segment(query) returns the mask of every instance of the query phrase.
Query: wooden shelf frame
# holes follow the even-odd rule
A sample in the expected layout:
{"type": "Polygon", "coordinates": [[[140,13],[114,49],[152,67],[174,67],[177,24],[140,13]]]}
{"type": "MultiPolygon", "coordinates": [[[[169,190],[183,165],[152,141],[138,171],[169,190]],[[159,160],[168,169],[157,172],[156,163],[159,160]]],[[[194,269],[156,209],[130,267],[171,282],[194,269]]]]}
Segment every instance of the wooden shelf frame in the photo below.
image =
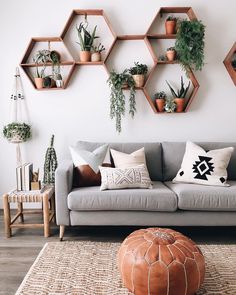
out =
{"type": "Polygon", "coordinates": [[[233,68],[232,63],[233,56],[236,55],[236,42],[235,42],[227,55],[223,62],[235,86],[236,86],[236,69],[233,68]]]}
{"type": "MultiPolygon", "coordinates": [[[[30,41],[24,54],[20,64],[21,67],[24,72],[29,79],[34,88],[39,91],[44,91],[61,90],[66,89],[68,85],[75,68],[75,62],[68,49],[66,45],[60,37],[32,37],[30,41]],[[34,63],[29,63],[28,60],[37,43],[43,43],[47,42],[51,44],[52,43],[58,42],[62,43],[63,47],[70,59],[70,60],[66,61],[62,61],[60,64],[63,66],[70,66],[70,67],[67,78],[63,79],[64,83],[63,87],[59,88],[55,87],[51,88],[48,88],[38,89],[35,84],[34,79],[29,71],[30,68],[36,68],[36,64],[34,63]]],[[[47,68],[48,67],[52,67],[52,63],[46,63],[47,68]]],[[[38,67],[41,67],[45,65],[39,64],[38,67]]]]}

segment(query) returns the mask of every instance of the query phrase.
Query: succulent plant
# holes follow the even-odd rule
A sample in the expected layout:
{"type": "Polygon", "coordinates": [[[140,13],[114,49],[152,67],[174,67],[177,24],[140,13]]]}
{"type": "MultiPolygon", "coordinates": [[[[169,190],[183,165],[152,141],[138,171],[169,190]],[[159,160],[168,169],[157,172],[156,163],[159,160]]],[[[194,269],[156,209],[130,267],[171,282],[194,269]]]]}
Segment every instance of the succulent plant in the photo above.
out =
{"type": "Polygon", "coordinates": [[[167,113],[171,113],[175,112],[176,106],[176,104],[173,99],[168,99],[165,104],[165,110],[167,113]]]}
{"type": "Polygon", "coordinates": [[[167,17],[166,21],[177,21],[178,18],[172,15],[171,15],[167,17]]]}
{"type": "Polygon", "coordinates": [[[161,92],[158,92],[153,95],[153,99],[166,99],[167,97],[166,93],[163,91],[159,91],[161,92]]]}
{"type": "Polygon", "coordinates": [[[169,83],[170,82],[166,81],[167,85],[168,85],[173,97],[176,98],[185,98],[189,89],[190,85],[190,80],[187,87],[184,86],[183,78],[181,75],[181,85],[180,90],[179,88],[176,92],[169,83]]]}
{"type": "Polygon", "coordinates": [[[98,46],[92,46],[92,50],[95,52],[101,53],[101,52],[105,50],[105,48],[100,42],[98,46]]]}

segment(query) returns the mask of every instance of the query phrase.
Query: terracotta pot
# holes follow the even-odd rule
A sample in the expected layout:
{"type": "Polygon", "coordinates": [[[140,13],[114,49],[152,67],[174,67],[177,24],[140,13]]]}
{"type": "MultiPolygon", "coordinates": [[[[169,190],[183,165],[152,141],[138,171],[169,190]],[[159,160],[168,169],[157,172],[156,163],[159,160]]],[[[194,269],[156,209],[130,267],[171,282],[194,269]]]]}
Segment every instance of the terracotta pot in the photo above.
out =
{"type": "Polygon", "coordinates": [[[174,61],[176,56],[176,51],[174,50],[169,50],[166,52],[166,56],[168,60],[169,61],[174,61]]]}
{"type": "Polygon", "coordinates": [[[145,79],[144,75],[132,75],[133,78],[135,82],[135,87],[143,87],[144,85],[145,79]]]}
{"type": "Polygon", "coordinates": [[[176,32],[176,21],[172,20],[168,21],[165,22],[166,34],[175,34],[176,32]]]}
{"type": "Polygon", "coordinates": [[[180,113],[178,112],[183,112],[185,104],[185,99],[183,98],[175,98],[174,100],[176,104],[176,112],[180,113]]]}
{"type": "Polygon", "coordinates": [[[157,110],[160,112],[164,112],[165,103],[165,99],[156,99],[157,110]]]}
{"type": "Polygon", "coordinates": [[[97,52],[93,52],[95,53],[92,53],[91,57],[91,61],[93,62],[97,62],[101,61],[101,53],[97,52]]]}
{"type": "Polygon", "coordinates": [[[36,87],[38,89],[42,89],[43,88],[43,84],[44,80],[43,78],[34,78],[36,87]]]}
{"type": "Polygon", "coordinates": [[[80,61],[83,62],[87,62],[91,61],[91,52],[89,51],[80,51],[79,53],[80,57],[80,61]]]}

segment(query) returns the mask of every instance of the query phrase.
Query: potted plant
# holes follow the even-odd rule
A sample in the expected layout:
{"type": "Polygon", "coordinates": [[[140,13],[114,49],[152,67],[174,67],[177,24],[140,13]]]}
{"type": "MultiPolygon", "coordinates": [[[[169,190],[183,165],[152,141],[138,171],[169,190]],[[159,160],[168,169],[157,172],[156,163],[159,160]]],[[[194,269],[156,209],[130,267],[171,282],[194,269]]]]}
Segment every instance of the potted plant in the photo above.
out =
{"type": "Polygon", "coordinates": [[[165,110],[167,113],[171,113],[175,112],[176,108],[176,104],[173,98],[169,99],[167,99],[165,105],[165,110]]]}
{"type": "Polygon", "coordinates": [[[205,42],[204,44],[205,32],[205,27],[201,21],[195,20],[182,20],[179,24],[176,39],[175,45],[175,49],[178,55],[178,59],[181,64],[188,74],[189,69],[196,70],[201,70],[204,64],[204,50],[205,42]]]}
{"type": "Polygon", "coordinates": [[[131,67],[129,70],[129,72],[132,76],[135,82],[135,86],[138,87],[143,87],[145,82],[145,75],[147,74],[148,70],[148,68],[146,64],[141,64],[138,62],[134,62],[135,66],[131,67]]]}
{"type": "Polygon", "coordinates": [[[168,61],[174,61],[176,57],[176,52],[175,47],[170,47],[168,48],[167,48],[166,52],[166,56],[168,61]]]}
{"type": "Polygon", "coordinates": [[[128,86],[130,91],[129,98],[129,113],[133,119],[136,110],[135,91],[135,83],[133,78],[125,69],[122,73],[118,73],[113,70],[110,74],[108,81],[107,81],[109,86],[111,90],[110,97],[110,115],[111,119],[115,119],[116,123],[116,131],[120,133],[122,129],[121,126],[121,120],[122,118],[125,114],[125,100],[124,87],[128,86]]]}
{"type": "Polygon", "coordinates": [[[169,83],[167,80],[166,82],[172,94],[174,101],[176,104],[176,112],[183,112],[185,104],[185,98],[189,89],[190,85],[190,80],[187,87],[184,86],[183,78],[181,75],[181,87],[176,92],[173,88],[169,83]]]}
{"type": "Polygon", "coordinates": [[[91,34],[90,31],[87,30],[88,24],[87,20],[87,16],[85,16],[85,23],[80,22],[79,26],[80,27],[76,26],[77,31],[79,40],[80,41],[75,43],[78,43],[80,46],[81,50],[79,54],[80,56],[80,60],[83,62],[87,62],[91,61],[91,50],[93,46],[93,43],[95,39],[99,38],[100,37],[96,36],[96,32],[97,26],[95,26],[91,34]]]}
{"type": "Polygon", "coordinates": [[[153,97],[156,102],[157,108],[159,112],[163,112],[164,110],[166,99],[167,96],[165,92],[164,91],[160,91],[160,92],[155,93],[153,97]]]}
{"type": "Polygon", "coordinates": [[[175,34],[176,32],[176,28],[177,18],[172,15],[168,16],[165,22],[166,35],[167,34],[175,34]]]}
{"type": "Polygon", "coordinates": [[[37,51],[33,59],[36,65],[35,78],[34,76],[35,84],[37,89],[42,89],[44,86],[44,80],[46,65],[47,62],[51,62],[51,56],[50,58],[51,51],[49,50],[41,50],[37,51]],[[39,70],[40,65],[42,68],[42,70],[39,70]]]}
{"type": "Polygon", "coordinates": [[[34,78],[35,84],[37,89],[41,89],[43,88],[44,80],[44,76],[45,68],[46,68],[44,65],[43,69],[39,70],[39,66],[37,65],[36,64],[36,69],[34,78]]]}
{"type": "Polygon", "coordinates": [[[14,143],[19,143],[27,141],[31,136],[31,126],[25,123],[13,122],[3,127],[3,134],[4,136],[9,142],[14,143]]]}
{"type": "Polygon", "coordinates": [[[91,61],[93,62],[97,62],[101,61],[101,52],[105,50],[105,48],[100,42],[98,46],[93,46],[92,49],[93,51],[91,55],[91,61]]]}

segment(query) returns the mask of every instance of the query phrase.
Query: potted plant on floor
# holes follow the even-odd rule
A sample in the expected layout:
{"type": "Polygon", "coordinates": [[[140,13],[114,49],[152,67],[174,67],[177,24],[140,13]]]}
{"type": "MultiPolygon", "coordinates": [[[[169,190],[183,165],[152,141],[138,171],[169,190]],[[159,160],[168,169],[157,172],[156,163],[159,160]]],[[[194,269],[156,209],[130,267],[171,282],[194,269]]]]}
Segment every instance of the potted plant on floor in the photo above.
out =
{"type": "Polygon", "coordinates": [[[189,89],[190,85],[190,80],[187,87],[184,86],[183,78],[181,75],[181,87],[176,92],[173,88],[169,83],[167,80],[166,82],[172,94],[174,101],[176,104],[176,112],[183,112],[185,104],[185,98],[189,89]]]}
{"type": "Polygon", "coordinates": [[[148,70],[148,68],[146,64],[141,64],[138,62],[134,62],[135,66],[131,67],[129,70],[129,72],[132,76],[135,82],[135,87],[143,87],[145,82],[145,75],[147,74],[148,70]]]}
{"type": "Polygon", "coordinates": [[[190,68],[194,71],[203,69],[204,64],[204,48],[205,44],[204,40],[205,36],[205,27],[201,21],[195,20],[182,20],[178,26],[178,30],[175,45],[175,49],[178,55],[178,60],[188,74],[190,68]]]}
{"type": "Polygon", "coordinates": [[[91,61],[93,62],[97,62],[101,61],[101,54],[103,50],[104,52],[105,48],[100,42],[98,46],[93,46],[92,49],[93,51],[91,55],[91,61]]]}
{"type": "Polygon", "coordinates": [[[27,141],[31,136],[31,126],[25,123],[13,122],[3,127],[3,134],[4,136],[9,142],[14,143],[19,143],[27,141]]]}
{"type": "Polygon", "coordinates": [[[96,36],[96,32],[97,26],[95,26],[91,34],[90,31],[87,30],[88,26],[87,16],[85,16],[85,21],[83,24],[82,21],[79,25],[79,28],[77,25],[76,27],[78,35],[79,40],[80,41],[75,43],[78,43],[80,46],[81,50],[79,54],[80,56],[80,61],[83,62],[87,62],[91,61],[91,50],[93,46],[93,43],[95,39],[99,38],[100,37],[96,36]]]}
{"type": "Polygon", "coordinates": [[[177,18],[172,15],[168,16],[165,22],[165,26],[166,32],[167,35],[171,34],[175,34],[176,32],[176,30],[177,18]]]}
{"type": "Polygon", "coordinates": [[[164,112],[164,111],[166,100],[167,95],[166,94],[164,91],[160,91],[160,92],[155,93],[153,97],[153,98],[156,102],[157,110],[160,112],[164,112]]]}
{"type": "Polygon", "coordinates": [[[166,56],[168,61],[174,61],[176,57],[176,52],[175,47],[170,47],[168,48],[167,48],[166,52],[166,56]]]}
{"type": "Polygon", "coordinates": [[[125,114],[125,100],[124,87],[129,87],[129,113],[133,119],[136,110],[135,91],[135,82],[132,76],[126,70],[121,73],[118,73],[113,70],[110,74],[108,81],[107,81],[109,86],[111,90],[110,97],[110,115],[111,119],[115,119],[116,123],[116,131],[120,133],[122,129],[121,126],[121,122],[122,118],[125,114]]]}

